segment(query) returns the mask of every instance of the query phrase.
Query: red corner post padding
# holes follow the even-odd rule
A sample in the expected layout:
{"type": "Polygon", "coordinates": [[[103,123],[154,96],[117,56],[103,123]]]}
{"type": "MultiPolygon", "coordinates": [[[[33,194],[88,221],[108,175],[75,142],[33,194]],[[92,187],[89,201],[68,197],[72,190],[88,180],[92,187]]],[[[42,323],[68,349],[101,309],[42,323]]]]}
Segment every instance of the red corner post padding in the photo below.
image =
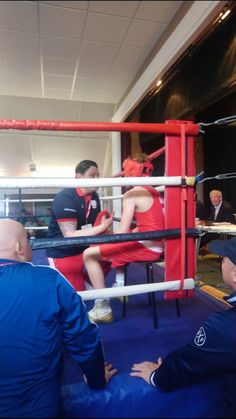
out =
{"type": "MultiPolygon", "coordinates": [[[[185,232],[185,228],[194,228],[195,224],[195,214],[194,197],[195,195],[194,186],[165,186],[165,229],[182,228],[182,237],[178,238],[165,239],[165,281],[180,279],[182,285],[184,278],[194,278],[195,270],[195,243],[194,238],[187,238],[185,232]]],[[[195,176],[194,147],[194,141],[193,137],[182,135],[166,135],[165,140],[165,176],[195,176]]],[[[164,294],[166,299],[189,297],[193,297],[193,290],[179,290],[177,291],[168,291],[164,294]]],[[[190,124],[193,122],[187,121],[175,121],[166,121],[166,124],[190,124]]]]}

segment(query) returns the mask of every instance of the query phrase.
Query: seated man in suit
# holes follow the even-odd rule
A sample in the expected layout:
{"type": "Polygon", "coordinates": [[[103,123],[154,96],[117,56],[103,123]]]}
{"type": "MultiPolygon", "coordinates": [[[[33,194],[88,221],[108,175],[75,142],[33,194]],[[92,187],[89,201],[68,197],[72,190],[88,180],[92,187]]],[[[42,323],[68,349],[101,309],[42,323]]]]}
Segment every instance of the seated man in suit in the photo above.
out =
{"type": "MultiPolygon", "coordinates": [[[[216,222],[227,222],[233,224],[235,224],[235,218],[233,210],[231,204],[223,200],[222,192],[219,190],[211,190],[209,195],[211,203],[210,214],[208,218],[209,221],[216,222]]],[[[207,245],[211,240],[215,239],[220,238],[218,234],[216,233],[206,233],[201,239],[200,247],[202,248],[203,247],[207,245]]]]}
{"type": "Polygon", "coordinates": [[[219,190],[212,190],[209,195],[211,203],[211,207],[209,220],[211,221],[220,222],[228,222],[234,224],[235,224],[235,218],[231,204],[225,201],[223,201],[222,192],[219,190]]]}

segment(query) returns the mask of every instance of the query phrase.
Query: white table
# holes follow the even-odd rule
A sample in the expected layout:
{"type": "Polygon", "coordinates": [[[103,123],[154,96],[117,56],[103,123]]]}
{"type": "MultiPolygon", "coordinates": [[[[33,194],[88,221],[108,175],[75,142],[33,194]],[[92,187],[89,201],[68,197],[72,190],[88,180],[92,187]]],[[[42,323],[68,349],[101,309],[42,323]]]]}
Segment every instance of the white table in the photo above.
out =
{"type": "Polygon", "coordinates": [[[236,225],[234,224],[223,222],[219,223],[213,223],[210,225],[201,225],[201,224],[196,227],[198,229],[202,232],[213,233],[224,234],[228,235],[228,234],[232,235],[236,235],[236,225]]]}
{"type": "Polygon", "coordinates": [[[213,223],[210,225],[198,224],[196,227],[201,235],[197,238],[196,243],[196,255],[198,255],[200,247],[201,239],[202,236],[206,233],[215,233],[223,235],[223,239],[227,241],[228,235],[236,235],[236,225],[230,223],[222,222],[220,223],[213,223]]]}

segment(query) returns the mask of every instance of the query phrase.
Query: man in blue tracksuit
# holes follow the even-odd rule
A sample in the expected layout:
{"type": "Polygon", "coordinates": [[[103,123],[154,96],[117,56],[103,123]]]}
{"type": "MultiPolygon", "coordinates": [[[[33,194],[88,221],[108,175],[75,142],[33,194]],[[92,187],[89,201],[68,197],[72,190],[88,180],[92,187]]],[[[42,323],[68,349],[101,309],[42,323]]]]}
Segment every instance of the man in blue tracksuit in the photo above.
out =
{"type": "Polygon", "coordinates": [[[0,367],[0,418],[48,418],[59,417],[59,395],[60,385],[59,376],[62,363],[62,355],[65,350],[73,359],[77,361],[86,377],[88,385],[92,388],[97,389],[103,388],[116,371],[111,365],[104,365],[104,358],[102,345],[97,326],[89,321],[86,308],[81,299],[69,282],[56,270],[46,266],[35,266],[30,263],[32,253],[28,241],[26,232],[22,224],[12,220],[0,220],[0,367]]]}
{"type": "Polygon", "coordinates": [[[222,274],[224,281],[232,290],[232,294],[224,298],[232,307],[228,310],[216,313],[208,318],[199,329],[195,337],[189,342],[175,350],[171,351],[165,359],[159,357],[157,363],[147,361],[133,365],[131,375],[142,378],[153,386],[167,392],[186,385],[193,383],[206,377],[214,377],[221,380],[225,400],[229,407],[232,417],[236,417],[236,237],[226,241],[216,240],[211,242],[208,249],[213,253],[223,256],[222,265],[222,274]]]}

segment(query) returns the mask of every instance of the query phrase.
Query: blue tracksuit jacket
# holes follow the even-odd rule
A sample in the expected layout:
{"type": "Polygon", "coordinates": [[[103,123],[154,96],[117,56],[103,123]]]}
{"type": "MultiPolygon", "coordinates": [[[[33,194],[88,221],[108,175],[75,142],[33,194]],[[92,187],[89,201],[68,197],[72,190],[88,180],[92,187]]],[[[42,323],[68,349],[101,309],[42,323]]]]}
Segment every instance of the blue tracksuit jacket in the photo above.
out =
{"type": "Polygon", "coordinates": [[[101,388],[105,386],[103,351],[97,326],[89,321],[85,305],[69,283],[58,271],[46,266],[35,266],[30,263],[24,263],[0,259],[0,401],[0,417],[8,418],[17,417],[29,418],[58,417],[59,397],[59,375],[63,351],[65,351],[80,364],[82,371],[86,374],[89,385],[94,388],[101,388]]]}

